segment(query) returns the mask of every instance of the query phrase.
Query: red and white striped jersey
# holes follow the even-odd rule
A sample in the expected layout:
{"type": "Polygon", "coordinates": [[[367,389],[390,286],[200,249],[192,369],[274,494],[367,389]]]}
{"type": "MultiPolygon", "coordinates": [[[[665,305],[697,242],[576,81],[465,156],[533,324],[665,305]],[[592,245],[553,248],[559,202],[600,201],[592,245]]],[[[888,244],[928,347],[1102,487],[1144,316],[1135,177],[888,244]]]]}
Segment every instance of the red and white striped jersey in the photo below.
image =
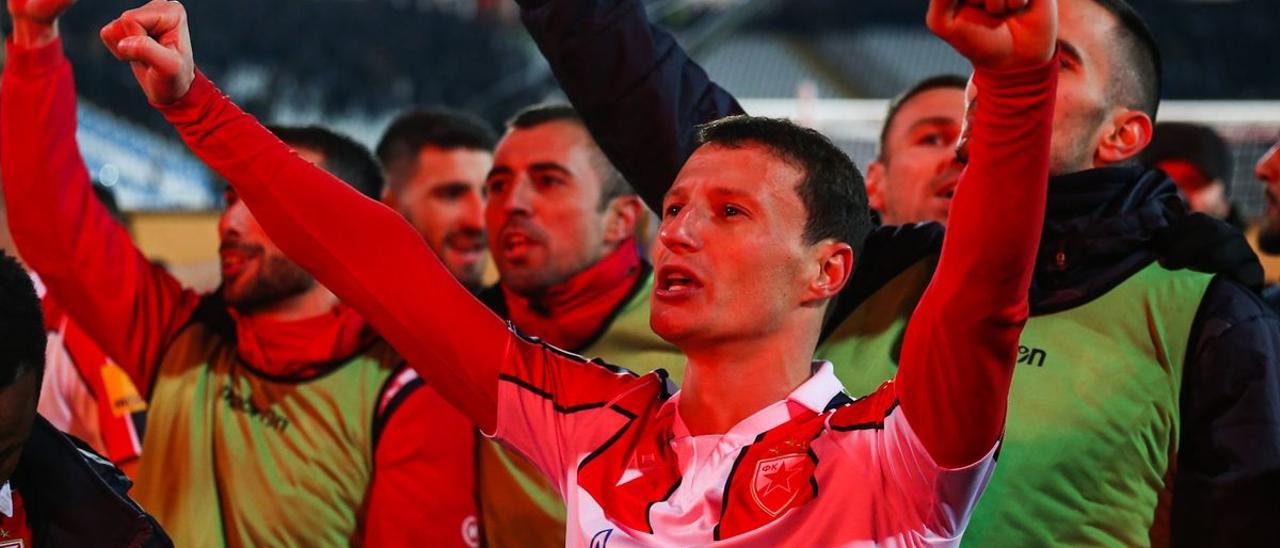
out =
{"type": "Polygon", "coordinates": [[[519,345],[522,357],[506,362],[499,387],[499,411],[495,436],[528,456],[558,487],[568,506],[568,545],[596,548],[649,545],[693,546],[710,544],[768,546],[894,545],[909,546],[956,544],[994,467],[995,447],[979,462],[960,469],[943,469],[929,456],[900,409],[892,382],[870,396],[854,401],[846,396],[829,363],[815,363],[815,374],[783,400],[764,408],[721,435],[690,436],[676,409],[680,393],[673,394],[663,372],[639,376],[596,362],[587,362],[544,345],[519,345]]]}

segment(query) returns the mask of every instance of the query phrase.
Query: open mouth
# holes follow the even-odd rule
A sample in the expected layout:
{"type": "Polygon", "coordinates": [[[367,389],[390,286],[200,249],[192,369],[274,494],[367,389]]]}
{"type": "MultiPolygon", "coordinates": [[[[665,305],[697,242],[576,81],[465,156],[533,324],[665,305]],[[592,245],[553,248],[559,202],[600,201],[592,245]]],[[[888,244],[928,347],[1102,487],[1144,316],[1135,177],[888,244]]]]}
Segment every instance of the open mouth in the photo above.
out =
{"type": "Polygon", "coordinates": [[[959,178],[959,174],[958,172],[946,177],[940,184],[934,183],[934,193],[935,197],[950,199],[954,198],[956,187],[957,189],[959,178]]]}
{"type": "Polygon", "coordinates": [[[224,277],[230,277],[238,275],[247,267],[248,263],[257,257],[257,254],[233,249],[225,249],[220,251],[220,269],[224,277]]]}
{"type": "Polygon", "coordinates": [[[486,244],[483,237],[454,236],[446,239],[444,247],[449,253],[469,262],[480,260],[486,249],[486,244]]]}
{"type": "Polygon", "coordinates": [[[511,232],[504,235],[501,240],[501,249],[504,255],[509,258],[520,258],[527,254],[530,248],[536,243],[533,239],[522,233],[518,232],[511,232]]]}
{"type": "Polygon", "coordinates": [[[660,268],[657,276],[655,292],[661,297],[670,298],[686,296],[702,288],[702,284],[696,275],[686,268],[668,265],[660,268]]]}

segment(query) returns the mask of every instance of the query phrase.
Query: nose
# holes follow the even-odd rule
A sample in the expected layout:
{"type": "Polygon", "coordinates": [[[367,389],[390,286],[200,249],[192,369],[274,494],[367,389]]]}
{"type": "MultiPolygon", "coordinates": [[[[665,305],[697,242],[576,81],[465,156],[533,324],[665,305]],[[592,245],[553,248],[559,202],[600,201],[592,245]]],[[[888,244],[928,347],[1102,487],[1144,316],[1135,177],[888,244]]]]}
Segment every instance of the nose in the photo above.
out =
{"type": "Polygon", "coordinates": [[[220,235],[225,238],[228,235],[234,233],[243,233],[245,218],[248,211],[245,205],[238,200],[227,205],[219,219],[218,227],[220,235]]]}
{"type": "Polygon", "coordinates": [[[483,228],[484,224],[484,217],[485,205],[484,200],[479,192],[469,192],[465,200],[462,217],[462,223],[465,228],[479,230],[483,228]]]}
{"type": "Polygon", "coordinates": [[[532,213],[533,209],[534,189],[531,181],[528,176],[523,174],[511,180],[510,187],[504,198],[504,209],[507,214],[522,213],[527,215],[532,213]]]}
{"type": "Polygon", "coordinates": [[[1258,179],[1270,184],[1275,184],[1280,183],[1280,143],[1276,143],[1258,162],[1255,169],[1255,174],[1258,179]]]}
{"type": "Polygon", "coordinates": [[[685,206],[677,213],[666,218],[660,226],[658,237],[664,247],[678,254],[693,252],[701,249],[700,230],[705,221],[705,214],[690,206],[685,206]]]}

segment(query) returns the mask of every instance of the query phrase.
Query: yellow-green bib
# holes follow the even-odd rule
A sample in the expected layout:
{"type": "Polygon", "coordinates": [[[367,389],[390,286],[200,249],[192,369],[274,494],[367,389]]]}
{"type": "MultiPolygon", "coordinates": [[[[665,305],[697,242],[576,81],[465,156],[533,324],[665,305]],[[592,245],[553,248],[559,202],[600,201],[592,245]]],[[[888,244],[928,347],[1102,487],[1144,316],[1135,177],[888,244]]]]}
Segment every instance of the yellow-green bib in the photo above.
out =
{"type": "MultiPolygon", "coordinates": [[[[1195,315],[1212,276],[1185,270],[1171,271],[1153,263],[1105,294],[1079,307],[1032,317],[1024,327],[1011,391],[1005,437],[994,476],[975,512],[962,541],[965,546],[1142,546],[1167,536],[1171,471],[1178,447],[1180,386],[1188,339],[1195,315]]],[[[833,361],[838,375],[852,394],[869,393],[895,373],[905,322],[931,276],[937,258],[927,259],[906,270],[857,308],[818,349],[818,357],[833,361]]]]}
{"type": "Polygon", "coordinates": [[[233,339],[206,323],[192,322],[177,337],[164,356],[153,383],[143,455],[133,496],[160,522],[178,547],[309,547],[349,545],[358,535],[359,511],[370,483],[374,418],[381,389],[401,359],[382,341],[317,377],[302,381],[277,380],[251,369],[237,358],[233,339]]]}

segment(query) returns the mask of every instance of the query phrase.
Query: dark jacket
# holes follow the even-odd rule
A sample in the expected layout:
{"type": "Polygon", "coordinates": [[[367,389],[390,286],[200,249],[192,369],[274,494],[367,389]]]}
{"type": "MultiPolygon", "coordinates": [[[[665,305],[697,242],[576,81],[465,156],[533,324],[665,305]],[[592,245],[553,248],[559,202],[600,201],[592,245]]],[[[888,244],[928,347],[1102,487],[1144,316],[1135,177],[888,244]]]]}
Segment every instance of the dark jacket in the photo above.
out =
{"type": "MultiPolygon", "coordinates": [[[[1202,299],[1193,328],[1182,387],[1180,449],[1174,481],[1173,534],[1175,545],[1262,545],[1280,537],[1280,366],[1280,324],[1255,293],[1261,282],[1261,269],[1240,232],[1217,220],[1186,212],[1171,181],[1161,173],[1132,168],[1106,168],[1055,178],[1051,181],[1046,226],[1031,297],[1033,314],[1042,314],[1074,307],[1099,297],[1154,260],[1171,269],[1187,268],[1218,275],[1202,299]]],[[[520,0],[523,22],[552,66],[554,74],[604,151],[654,211],[694,147],[694,126],[743,111],[732,96],[712,82],[666,31],[651,24],[639,0],[520,0]]],[[[939,252],[942,236],[941,226],[927,224],[908,227],[885,227],[873,232],[854,277],[834,307],[828,327],[835,325],[882,282],[927,254],[939,252]]]]}
{"type": "Polygon", "coordinates": [[[37,416],[11,483],[18,490],[25,506],[36,547],[100,546],[105,547],[171,547],[172,543],[156,521],[125,495],[133,483],[108,461],[57,430],[42,417],[37,416]]]}

